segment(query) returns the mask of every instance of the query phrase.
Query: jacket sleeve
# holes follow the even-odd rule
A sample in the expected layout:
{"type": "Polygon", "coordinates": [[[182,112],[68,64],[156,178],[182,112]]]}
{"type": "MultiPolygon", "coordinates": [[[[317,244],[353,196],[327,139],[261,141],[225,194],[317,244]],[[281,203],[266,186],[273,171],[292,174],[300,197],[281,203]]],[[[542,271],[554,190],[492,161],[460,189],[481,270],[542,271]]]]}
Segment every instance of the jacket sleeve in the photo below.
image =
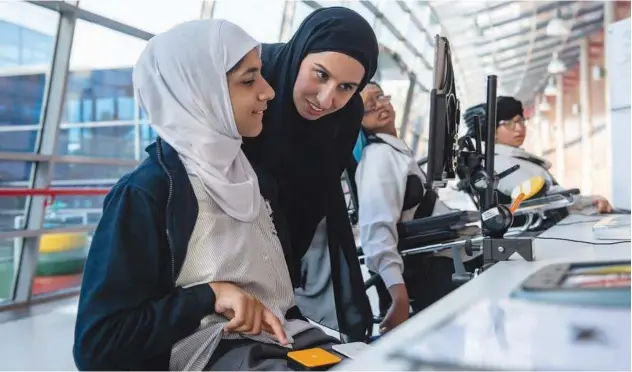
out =
{"type": "Polygon", "coordinates": [[[165,213],[146,192],[129,185],[122,184],[114,187],[106,199],[102,217],[94,234],[84,273],[76,323],[73,353],[76,365],[81,370],[140,369],[142,363],[160,354],[170,353],[173,344],[198,328],[203,317],[214,311],[215,296],[210,286],[204,284],[184,289],[175,287],[169,292],[161,296],[156,296],[160,278],[166,276],[171,277],[171,262],[165,263],[164,257],[170,257],[164,230],[161,226],[165,226],[165,213]]]}
{"type": "Polygon", "coordinates": [[[398,154],[390,151],[387,145],[375,144],[372,148],[366,149],[356,172],[356,181],[358,190],[359,212],[359,226],[362,249],[366,256],[366,263],[369,270],[379,273],[387,288],[404,282],[402,275],[404,267],[402,258],[397,249],[398,243],[397,224],[401,216],[406,188],[407,166],[397,158],[398,154]]]}

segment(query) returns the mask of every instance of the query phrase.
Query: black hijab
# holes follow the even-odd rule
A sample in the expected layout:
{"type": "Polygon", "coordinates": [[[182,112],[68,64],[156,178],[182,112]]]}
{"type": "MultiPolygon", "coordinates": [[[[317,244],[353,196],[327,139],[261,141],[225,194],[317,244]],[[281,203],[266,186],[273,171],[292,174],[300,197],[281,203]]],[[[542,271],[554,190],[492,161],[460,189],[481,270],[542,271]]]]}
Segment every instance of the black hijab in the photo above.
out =
{"type": "MultiPolygon", "coordinates": [[[[263,44],[262,49],[262,74],[275,91],[275,99],[269,103],[263,118],[263,131],[258,137],[244,139],[243,150],[257,172],[275,178],[278,188],[278,205],[289,234],[289,241],[284,244],[286,259],[296,287],[300,271],[300,260],[310,246],[318,223],[326,216],[328,239],[335,291],[339,294],[343,291],[337,269],[341,264],[340,252],[349,266],[345,269],[351,277],[353,291],[363,290],[363,286],[354,239],[341,186],[341,174],[352,158],[352,152],[360,128],[364,110],[360,92],[376,73],[379,50],[376,36],[369,23],[355,11],[342,7],[329,7],[316,10],[305,19],[289,42],[277,44],[263,44]],[[293,89],[301,63],[308,54],[326,51],[338,52],[352,57],[363,65],[365,73],[356,92],[345,106],[337,111],[313,121],[302,118],[296,109],[293,99],[293,89]]],[[[369,322],[361,327],[370,327],[370,308],[364,298],[357,297],[361,308],[367,307],[369,322]]],[[[340,324],[348,333],[354,321],[350,319],[340,324]]],[[[275,221],[278,229],[280,221],[275,221]]]]}
{"type": "Polygon", "coordinates": [[[332,187],[334,182],[340,189],[340,177],[351,156],[359,130],[364,110],[360,92],[376,72],[379,51],[376,37],[369,23],[355,11],[342,7],[330,7],[316,10],[305,19],[289,42],[282,44],[264,44],[262,50],[263,75],[276,92],[275,99],[269,103],[263,119],[263,130],[259,137],[244,139],[243,149],[252,164],[275,177],[278,183],[283,211],[290,224],[292,248],[300,258],[310,244],[317,224],[324,216],[330,214],[327,209],[332,202],[332,187]],[[313,121],[305,119],[298,113],[293,101],[293,89],[301,63],[307,54],[333,50],[345,54],[355,59],[365,67],[365,74],[357,91],[342,109],[313,121]]]}

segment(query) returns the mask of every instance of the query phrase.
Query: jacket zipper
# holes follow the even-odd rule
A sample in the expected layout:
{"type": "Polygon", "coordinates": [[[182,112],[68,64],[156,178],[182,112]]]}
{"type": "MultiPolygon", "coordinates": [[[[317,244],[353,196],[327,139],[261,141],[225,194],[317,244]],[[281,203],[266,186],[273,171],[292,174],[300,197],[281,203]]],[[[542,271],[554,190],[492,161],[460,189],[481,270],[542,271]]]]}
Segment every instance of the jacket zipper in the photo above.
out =
{"type": "MultiPolygon", "coordinates": [[[[169,182],[169,186],[168,197],[166,205],[166,211],[169,211],[169,208],[171,201],[173,193],[173,180],[171,175],[163,162],[162,155],[161,141],[159,139],[156,144],[157,144],[157,152],[158,162],[162,169],[168,177],[169,182]]],[[[176,282],[175,281],[175,262],[171,234],[169,228],[168,218],[166,218],[166,232],[168,247],[170,252],[171,258],[171,267],[172,281],[176,282]]]]}

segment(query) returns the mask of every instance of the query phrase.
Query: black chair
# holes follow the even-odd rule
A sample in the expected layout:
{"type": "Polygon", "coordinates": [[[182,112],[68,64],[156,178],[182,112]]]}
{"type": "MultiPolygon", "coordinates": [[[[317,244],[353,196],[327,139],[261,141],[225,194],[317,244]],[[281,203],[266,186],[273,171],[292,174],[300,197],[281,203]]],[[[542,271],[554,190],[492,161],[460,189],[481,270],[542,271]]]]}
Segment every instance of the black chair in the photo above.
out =
{"type": "MultiPolygon", "coordinates": [[[[448,278],[438,283],[436,273],[441,271],[453,273],[453,263],[445,257],[437,257],[432,253],[408,253],[409,250],[437,243],[455,240],[460,237],[459,231],[470,223],[478,220],[478,214],[464,211],[456,211],[445,215],[435,216],[417,215],[414,220],[398,224],[398,235],[399,239],[398,250],[407,253],[403,256],[404,266],[403,278],[409,295],[412,310],[411,316],[429,306],[452,289],[452,281],[448,278]]],[[[352,225],[357,224],[359,206],[355,181],[355,172],[357,165],[354,159],[347,168],[342,180],[347,186],[348,209],[352,225]]],[[[383,281],[377,273],[370,272],[371,277],[365,282],[365,290],[375,287],[378,295],[379,303],[379,314],[374,317],[374,323],[381,323],[391,304],[390,294],[383,281]]],[[[404,211],[424,202],[421,195],[412,196],[417,200],[404,202],[404,211]]],[[[468,265],[468,270],[473,271],[476,266],[482,266],[481,260],[472,260],[468,265]]],[[[359,262],[364,263],[364,252],[358,247],[359,262]]],[[[419,177],[409,177],[408,182],[418,182],[421,187],[419,177]]],[[[434,201],[438,197],[436,193],[430,201],[434,207],[434,201]]],[[[420,167],[425,163],[419,161],[420,167]]]]}

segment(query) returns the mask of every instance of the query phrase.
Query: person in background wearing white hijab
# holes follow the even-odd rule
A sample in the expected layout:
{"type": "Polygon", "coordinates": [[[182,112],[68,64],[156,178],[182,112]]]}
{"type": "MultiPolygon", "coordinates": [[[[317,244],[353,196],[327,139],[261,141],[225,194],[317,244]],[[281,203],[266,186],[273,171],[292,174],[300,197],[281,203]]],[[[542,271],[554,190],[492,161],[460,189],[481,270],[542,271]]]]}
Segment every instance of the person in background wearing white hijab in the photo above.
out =
{"type": "Polygon", "coordinates": [[[223,20],[200,20],[183,23],[150,40],[134,68],[133,77],[136,96],[160,138],[146,149],[150,156],[131,173],[122,177],[105,199],[103,215],[94,235],[84,273],[76,324],[73,352],[79,370],[229,370],[286,369],[286,353],[292,348],[327,347],[337,341],[305,321],[296,307],[294,293],[280,240],[286,234],[273,226],[275,191],[258,178],[241,149],[242,137],[255,137],[262,131],[262,115],[275,93],[261,75],[260,45],[238,26],[223,20]]]}

